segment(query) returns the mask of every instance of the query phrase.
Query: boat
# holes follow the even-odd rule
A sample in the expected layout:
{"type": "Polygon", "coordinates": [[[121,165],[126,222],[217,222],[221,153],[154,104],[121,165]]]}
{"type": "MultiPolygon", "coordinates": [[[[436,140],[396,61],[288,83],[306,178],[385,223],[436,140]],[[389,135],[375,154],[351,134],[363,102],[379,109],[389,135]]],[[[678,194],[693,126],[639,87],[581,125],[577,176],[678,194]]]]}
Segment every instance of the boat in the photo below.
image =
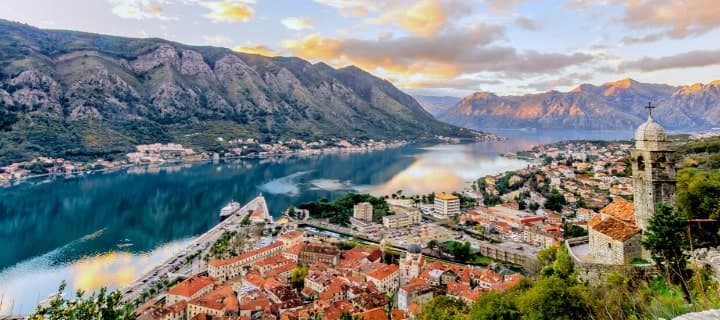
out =
{"type": "Polygon", "coordinates": [[[241,207],[241,206],[238,202],[232,201],[229,203],[224,207],[220,210],[220,218],[223,219],[237,212],[241,207]]]}

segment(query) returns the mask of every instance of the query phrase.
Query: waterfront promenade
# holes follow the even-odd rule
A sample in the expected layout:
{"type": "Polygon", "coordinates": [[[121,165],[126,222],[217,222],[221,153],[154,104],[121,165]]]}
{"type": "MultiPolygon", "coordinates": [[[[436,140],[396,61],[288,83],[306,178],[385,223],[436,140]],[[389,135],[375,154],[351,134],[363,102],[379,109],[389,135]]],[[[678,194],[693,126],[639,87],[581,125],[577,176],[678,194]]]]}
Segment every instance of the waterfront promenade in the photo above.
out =
{"type": "Polygon", "coordinates": [[[207,265],[201,260],[211,247],[225,231],[239,231],[242,227],[242,222],[245,217],[255,210],[259,210],[265,213],[268,218],[270,216],[268,207],[265,199],[261,194],[209,230],[203,234],[190,241],[186,247],[160,264],[156,266],[127,286],[121,289],[125,301],[131,301],[138,297],[156,283],[164,279],[172,280],[176,277],[185,277],[206,271],[207,265]],[[185,257],[198,252],[201,252],[189,263],[183,264],[185,257]]]}

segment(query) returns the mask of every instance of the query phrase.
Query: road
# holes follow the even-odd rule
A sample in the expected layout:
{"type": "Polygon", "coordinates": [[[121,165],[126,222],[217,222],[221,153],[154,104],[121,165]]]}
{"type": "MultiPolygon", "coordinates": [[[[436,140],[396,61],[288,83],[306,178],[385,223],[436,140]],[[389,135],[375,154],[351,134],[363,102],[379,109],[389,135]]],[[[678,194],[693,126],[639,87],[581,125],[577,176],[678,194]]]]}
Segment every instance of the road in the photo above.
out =
{"type": "Polygon", "coordinates": [[[205,255],[210,248],[225,231],[239,231],[242,227],[242,220],[252,211],[259,208],[268,215],[269,211],[265,199],[261,195],[248,202],[247,204],[206,232],[190,242],[187,247],[165,261],[155,267],[121,290],[125,301],[132,301],[138,297],[156,283],[165,279],[171,280],[175,277],[185,277],[205,271],[207,266],[201,257],[205,255]],[[198,250],[201,251],[200,255],[189,264],[181,265],[185,257],[194,253],[198,250]]]}

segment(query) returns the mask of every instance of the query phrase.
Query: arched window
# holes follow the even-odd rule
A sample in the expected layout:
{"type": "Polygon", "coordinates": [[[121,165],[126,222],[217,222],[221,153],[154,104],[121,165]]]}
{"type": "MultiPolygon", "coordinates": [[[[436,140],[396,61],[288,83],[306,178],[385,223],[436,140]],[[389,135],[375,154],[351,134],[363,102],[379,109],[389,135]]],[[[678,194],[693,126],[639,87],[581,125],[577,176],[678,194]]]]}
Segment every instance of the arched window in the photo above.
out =
{"type": "Polygon", "coordinates": [[[637,158],[637,162],[638,170],[642,171],[645,170],[645,166],[644,159],[642,156],[640,156],[637,158]]]}

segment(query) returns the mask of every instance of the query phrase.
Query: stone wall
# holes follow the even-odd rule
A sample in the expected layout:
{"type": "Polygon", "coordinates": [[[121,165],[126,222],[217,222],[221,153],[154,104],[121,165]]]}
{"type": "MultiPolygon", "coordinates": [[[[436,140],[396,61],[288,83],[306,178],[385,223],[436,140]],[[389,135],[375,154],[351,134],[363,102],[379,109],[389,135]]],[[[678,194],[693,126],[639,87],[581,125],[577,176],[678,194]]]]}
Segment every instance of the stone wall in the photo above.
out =
{"type": "Polygon", "coordinates": [[[642,265],[620,264],[589,263],[581,260],[575,255],[572,249],[573,246],[587,244],[589,241],[589,236],[576,238],[565,240],[565,245],[573,261],[578,274],[578,277],[581,281],[585,281],[592,285],[596,285],[604,282],[605,276],[613,273],[624,274],[626,275],[640,272],[645,276],[649,277],[657,274],[657,268],[653,265],[642,265]]]}

